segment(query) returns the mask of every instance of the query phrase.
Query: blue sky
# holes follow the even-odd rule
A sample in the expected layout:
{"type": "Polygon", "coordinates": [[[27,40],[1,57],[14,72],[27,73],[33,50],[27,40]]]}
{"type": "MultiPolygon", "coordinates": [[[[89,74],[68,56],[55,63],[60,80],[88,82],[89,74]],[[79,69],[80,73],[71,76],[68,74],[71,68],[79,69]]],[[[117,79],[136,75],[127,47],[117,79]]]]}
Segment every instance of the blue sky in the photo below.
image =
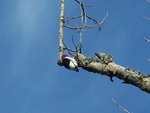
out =
{"type": "MultiPolygon", "coordinates": [[[[114,83],[110,82],[109,78],[95,74],[87,72],[81,69],[79,73],[73,72],[57,65],[58,55],[58,44],[60,4],[59,0],[0,0],[0,16],[1,14],[0,23],[0,113],[120,113],[119,108],[112,102],[112,98],[116,99],[117,101],[131,112],[138,113],[150,113],[150,98],[148,94],[131,85],[123,85],[120,80],[114,78],[114,83]]],[[[94,29],[85,31],[83,35],[83,53],[94,57],[94,53],[98,51],[104,52],[112,55],[118,64],[138,70],[146,74],[149,74],[150,63],[146,61],[150,56],[149,52],[150,48],[150,45],[144,41],[143,37],[150,37],[150,22],[146,21],[141,17],[146,16],[150,16],[150,4],[145,0],[100,0],[98,1],[92,0],[85,1],[92,6],[87,9],[87,13],[91,16],[97,19],[102,19],[108,10],[109,15],[103,26],[101,31],[95,30],[94,29]]],[[[78,5],[73,0],[66,0],[65,15],[68,16],[79,15],[78,5]]],[[[74,31],[65,30],[65,42],[69,47],[73,47],[71,41],[71,37],[78,37],[78,33],[74,31]]],[[[76,25],[75,21],[73,24],[76,25]]]]}

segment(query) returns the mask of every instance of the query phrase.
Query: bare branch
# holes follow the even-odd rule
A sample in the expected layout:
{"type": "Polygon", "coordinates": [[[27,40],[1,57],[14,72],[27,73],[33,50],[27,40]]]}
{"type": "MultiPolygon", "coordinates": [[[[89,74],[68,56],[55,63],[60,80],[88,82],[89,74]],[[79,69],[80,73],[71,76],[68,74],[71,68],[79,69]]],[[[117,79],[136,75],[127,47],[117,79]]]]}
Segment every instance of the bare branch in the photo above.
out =
{"type": "Polygon", "coordinates": [[[81,21],[82,25],[78,27],[76,27],[64,24],[64,27],[74,30],[80,30],[81,31],[83,29],[98,28],[100,29],[98,30],[101,30],[100,26],[102,25],[108,16],[108,11],[105,16],[102,20],[103,21],[98,22],[96,19],[92,18],[86,14],[86,12],[84,6],[87,6],[80,1],[78,0],[74,0],[80,5],[81,15],[79,16],[68,18],[63,19],[66,21],[68,21],[76,19],[81,18],[81,21]],[[95,25],[86,25],[87,23],[87,17],[88,19],[93,21],[95,25]]]}
{"type": "Polygon", "coordinates": [[[92,5],[85,4],[84,5],[81,1],[77,0],[74,0],[79,4],[81,4],[82,3],[82,5],[88,7],[86,6],[90,7],[92,5]]]}
{"type": "Polygon", "coordinates": [[[117,105],[121,110],[127,113],[131,113],[130,112],[118,103],[117,102],[116,100],[112,98],[113,103],[117,105]]]}
{"type": "Polygon", "coordinates": [[[81,4],[80,1],[76,0],[75,1],[79,4],[81,4]]]}
{"type": "Polygon", "coordinates": [[[109,13],[107,12],[103,19],[101,20],[103,21],[98,22],[97,20],[92,18],[88,16],[87,17],[93,21],[99,28],[99,30],[101,30],[100,26],[102,25],[108,16],[109,13]]]}
{"type": "Polygon", "coordinates": [[[81,54],[82,42],[82,28],[80,31],[80,36],[79,49],[81,51],[79,51],[81,54]]]}
{"type": "Polygon", "coordinates": [[[101,30],[99,22],[95,19],[90,17],[87,15],[87,18],[93,21],[95,25],[96,24],[98,26],[99,30],[101,30]]]}
{"type": "Polygon", "coordinates": [[[77,47],[75,43],[74,38],[72,36],[72,41],[75,48],[77,49],[77,47]]]}
{"type": "MultiPolygon", "coordinates": [[[[86,15],[86,17],[94,22],[95,25],[96,23],[99,28],[99,30],[101,30],[99,22],[95,19],[90,17],[91,16],[86,15]]],[[[68,21],[80,18],[83,16],[81,14],[80,16],[72,17],[68,18],[70,17],[66,18],[65,17],[65,21],[68,21]]],[[[102,23],[102,22],[101,21],[101,23],[102,23]]]]}
{"type": "Polygon", "coordinates": [[[150,21],[150,18],[148,17],[143,16],[144,19],[150,21]]]}
{"type": "Polygon", "coordinates": [[[81,14],[80,16],[72,17],[68,17],[63,20],[68,21],[76,19],[81,18],[81,14]]]}
{"type": "MultiPolygon", "coordinates": [[[[89,17],[91,16],[86,15],[87,18],[93,21],[95,25],[85,25],[77,27],[71,26],[64,24],[64,27],[74,30],[80,30],[84,29],[97,28],[98,26],[99,30],[101,30],[100,26],[102,25],[108,16],[108,11],[105,16],[102,20],[103,21],[98,22],[96,19],[89,17]]],[[[78,17],[74,17],[66,19],[66,20],[70,20],[79,18],[82,16],[76,16],[78,17]]]]}
{"type": "Polygon", "coordinates": [[[107,17],[108,17],[109,13],[107,12],[105,16],[99,24],[101,24],[99,25],[103,24],[107,17]]]}
{"type": "Polygon", "coordinates": [[[150,43],[150,39],[149,39],[145,37],[144,36],[144,40],[149,43],[150,43]]]}
{"type": "Polygon", "coordinates": [[[117,64],[113,61],[112,60],[110,56],[106,54],[106,55],[107,56],[102,59],[97,59],[87,56],[78,53],[76,56],[76,60],[78,61],[79,66],[83,68],[83,69],[88,71],[90,72],[97,73],[108,76],[108,77],[113,78],[111,77],[116,77],[124,81],[123,83],[130,84],[135,86],[148,93],[150,93],[150,76],[147,76],[143,74],[138,71],[128,68],[121,66],[117,64]]]}
{"type": "Polygon", "coordinates": [[[63,45],[66,46],[62,49],[69,51],[68,52],[71,56],[75,56],[70,52],[74,52],[75,51],[67,47],[63,40],[62,39],[63,45]]]}
{"type": "Polygon", "coordinates": [[[81,20],[83,25],[86,25],[87,23],[86,16],[86,12],[84,6],[85,6],[81,1],[77,0],[74,0],[80,5],[81,15],[81,20]]]}
{"type": "MultiPolygon", "coordinates": [[[[76,50],[73,50],[67,47],[67,49],[65,46],[64,50],[68,50],[70,52],[74,52],[75,54],[76,50]]],[[[71,56],[75,56],[73,55],[71,54],[71,56]]]]}
{"type": "Polygon", "coordinates": [[[84,29],[97,28],[97,25],[89,26],[88,25],[76,27],[71,26],[64,24],[64,27],[74,30],[84,29]]]}
{"type": "Polygon", "coordinates": [[[61,58],[64,52],[64,46],[62,40],[63,42],[63,37],[64,33],[63,29],[64,25],[64,0],[61,0],[61,4],[60,9],[61,10],[60,13],[59,26],[60,24],[59,29],[59,59],[57,63],[58,65],[62,66],[62,62],[61,58]]]}

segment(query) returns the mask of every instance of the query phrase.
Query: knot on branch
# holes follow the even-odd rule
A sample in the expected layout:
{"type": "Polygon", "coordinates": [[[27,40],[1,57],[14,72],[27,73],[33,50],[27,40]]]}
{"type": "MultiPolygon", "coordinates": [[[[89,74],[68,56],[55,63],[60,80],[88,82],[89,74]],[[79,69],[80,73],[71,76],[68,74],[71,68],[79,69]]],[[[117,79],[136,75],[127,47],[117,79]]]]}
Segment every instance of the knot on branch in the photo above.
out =
{"type": "Polygon", "coordinates": [[[107,64],[111,62],[113,62],[113,60],[112,56],[101,52],[97,53],[94,54],[97,56],[101,63],[107,64]]]}
{"type": "Polygon", "coordinates": [[[83,62],[82,63],[87,66],[89,64],[92,62],[95,62],[95,59],[91,57],[86,56],[83,60],[83,62]]]}

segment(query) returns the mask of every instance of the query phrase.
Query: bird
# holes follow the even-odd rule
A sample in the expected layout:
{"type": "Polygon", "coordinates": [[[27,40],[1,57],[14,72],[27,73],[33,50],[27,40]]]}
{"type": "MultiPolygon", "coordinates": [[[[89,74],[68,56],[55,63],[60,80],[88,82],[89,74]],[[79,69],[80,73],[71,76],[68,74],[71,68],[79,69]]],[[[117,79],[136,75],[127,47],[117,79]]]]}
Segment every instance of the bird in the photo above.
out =
{"type": "Polygon", "coordinates": [[[64,67],[70,70],[72,70],[78,72],[79,72],[77,61],[73,58],[68,56],[65,54],[63,54],[61,58],[62,58],[62,63],[64,67]]]}

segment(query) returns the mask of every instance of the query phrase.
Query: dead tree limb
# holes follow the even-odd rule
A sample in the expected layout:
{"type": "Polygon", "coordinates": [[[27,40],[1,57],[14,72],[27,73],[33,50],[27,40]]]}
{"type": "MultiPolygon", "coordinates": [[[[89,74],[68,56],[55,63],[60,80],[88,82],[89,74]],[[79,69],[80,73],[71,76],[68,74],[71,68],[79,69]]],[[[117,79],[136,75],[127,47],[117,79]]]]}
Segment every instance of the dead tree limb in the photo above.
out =
{"type": "Polygon", "coordinates": [[[59,26],[60,24],[59,29],[59,57],[58,64],[61,65],[62,65],[61,55],[62,56],[64,52],[63,38],[64,32],[63,33],[64,21],[64,0],[61,0],[60,11],[61,9],[60,14],[59,26]]]}
{"type": "Polygon", "coordinates": [[[110,58],[106,56],[106,58],[104,58],[104,62],[102,59],[98,59],[83,55],[84,54],[77,54],[76,57],[76,59],[80,67],[84,68],[83,69],[88,71],[89,72],[98,73],[102,75],[105,75],[111,78],[112,80],[112,77],[115,77],[120,79],[124,81],[123,83],[130,84],[135,86],[148,93],[150,93],[150,77],[143,74],[135,70],[125,67],[119,65],[114,62],[115,61],[110,60],[110,58]]]}

